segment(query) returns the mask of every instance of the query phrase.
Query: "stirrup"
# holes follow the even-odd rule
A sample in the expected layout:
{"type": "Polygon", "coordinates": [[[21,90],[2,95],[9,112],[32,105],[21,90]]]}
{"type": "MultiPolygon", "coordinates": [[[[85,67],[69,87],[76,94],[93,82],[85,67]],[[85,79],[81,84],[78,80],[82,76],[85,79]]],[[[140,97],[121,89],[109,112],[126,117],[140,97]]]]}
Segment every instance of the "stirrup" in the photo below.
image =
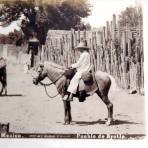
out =
{"type": "Polygon", "coordinates": [[[70,94],[67,99],[67,101],[73,101],[73,97],[74,96],[70,97],[70,94]]]}
{"type": "Polygon", "coordinates": [[[65,101],[68,99],[68,95],[66,95],[61,99],[65,101]]]}

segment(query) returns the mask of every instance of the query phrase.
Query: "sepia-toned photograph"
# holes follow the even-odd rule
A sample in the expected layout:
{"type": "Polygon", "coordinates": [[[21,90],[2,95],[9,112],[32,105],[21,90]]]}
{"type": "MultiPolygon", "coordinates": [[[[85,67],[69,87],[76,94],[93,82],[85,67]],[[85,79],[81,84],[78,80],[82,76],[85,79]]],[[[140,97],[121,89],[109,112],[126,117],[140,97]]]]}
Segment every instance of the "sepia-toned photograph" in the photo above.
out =
{"type": "Polygon", "coordinates": [[[0,0],[0,139],[7,138],[35,138],[58,139],[96,139],[141,140],[146,137],[145,95],[144,70],[143,22],[143,6],[140,0],[0,0]]]}

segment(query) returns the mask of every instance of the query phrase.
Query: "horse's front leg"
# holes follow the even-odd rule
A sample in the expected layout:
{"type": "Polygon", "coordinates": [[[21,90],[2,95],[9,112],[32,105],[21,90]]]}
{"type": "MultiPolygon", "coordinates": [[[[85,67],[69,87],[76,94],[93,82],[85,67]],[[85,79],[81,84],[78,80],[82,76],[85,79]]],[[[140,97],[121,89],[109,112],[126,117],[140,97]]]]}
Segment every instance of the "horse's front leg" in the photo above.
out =
{"type": "Polygon", "coordinates": [[[64,106],[65,119],[64,117],[65,124],[70,124],[71,120],[72,122],[71,111],[71,106],[69,101],[63,100],[64,106]]]}
{"type": "Polygon", "coordinates": [[[71,123],[72,119],[71,114],[71,106],[70,101],[67,101],[68,111],[67,111],[69,123],[71,123]]]}

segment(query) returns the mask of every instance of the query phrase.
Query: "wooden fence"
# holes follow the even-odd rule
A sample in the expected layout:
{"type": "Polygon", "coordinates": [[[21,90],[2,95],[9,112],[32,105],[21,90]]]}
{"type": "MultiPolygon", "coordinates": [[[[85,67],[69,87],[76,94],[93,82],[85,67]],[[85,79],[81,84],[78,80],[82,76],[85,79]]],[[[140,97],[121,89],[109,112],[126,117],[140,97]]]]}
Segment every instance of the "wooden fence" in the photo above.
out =
{"type": "Polygon", "coordinates": [[[90,51],[95,70],[101,70],[110,73],[116,80],[119,86],[126,89],[136,89],[140,93],[144,86],[144,81],[143,64],[144,60],[143,51],[143,34],[142,25],[135,28],[127,26],[121,28],[119,24],[116,20],[116,16],[114,14],[112,22],[106,22],[106,26],[99,29],[95,29],[90,31],[78,31],[72,30],[68,31],[60,30],[49,30],[48,32],[46,44],[42,47],[41,56],[41,61],[49,60],[57,63],[61,65],[69,66],[77,60],[79,56],[77,52],[75,52],[74,47],[79,43],[82,38],[87,40],[87,43],[90,48],[90,51]]]}

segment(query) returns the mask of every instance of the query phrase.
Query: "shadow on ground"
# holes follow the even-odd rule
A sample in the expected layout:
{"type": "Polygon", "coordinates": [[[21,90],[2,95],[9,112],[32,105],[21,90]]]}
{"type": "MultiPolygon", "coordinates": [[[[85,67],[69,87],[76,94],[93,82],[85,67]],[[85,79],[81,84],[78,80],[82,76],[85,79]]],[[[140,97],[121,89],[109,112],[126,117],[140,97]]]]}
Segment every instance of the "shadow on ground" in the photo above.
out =
{"type": "MultiPolygon", "coordinates": [[[[98,124],[105,124],[106,123],[106,119],[104,120],[98,119],[100,120],[88,122],[89,121],[74,121],[71,123],[76,124],[77,124],[81,126],[91,125],[98,124]]],[[[134,124],[139,124],[141,123],[132,122],[125,120],[119,120],[117,119],[113,121],[112,125],[117,125],[128,124],[126,125],[131,124],[129,125],[134,124]]]]}
{"type": "Polygon", "coordinates": [[[20,94],[11,94],[3,95],[4,94],[0,95],[0,97],[22,97],[24,95],[20,94]]]}

